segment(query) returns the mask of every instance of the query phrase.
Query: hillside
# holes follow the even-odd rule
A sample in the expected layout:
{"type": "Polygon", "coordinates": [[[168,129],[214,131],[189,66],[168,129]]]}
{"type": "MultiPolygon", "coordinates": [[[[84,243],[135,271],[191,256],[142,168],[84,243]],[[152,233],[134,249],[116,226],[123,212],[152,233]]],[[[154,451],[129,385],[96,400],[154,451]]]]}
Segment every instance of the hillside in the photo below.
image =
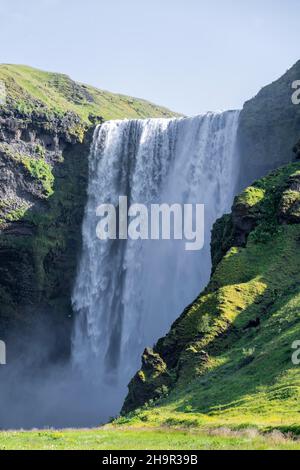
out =
{"type": "Polygon", "coordinates": [[[29,114],[33,111],[38,114],[43,112],[50,114],[63,115],[68,112],[76,113],[86,124],[93,124],[96,117],[100,116],[105,120],[123,118],[172,117],[178,115],[167,109],[148,102],[144,100],[100,90],[91,86],[75,82],[66,75],[42,71],[28,66],[1,64],[0,69],[0,80],[4,81],[8,92],[8,100],[20,113],[29,114]]]}
{"type": "Polygon", "coordinates": [[[215,224],[212,239],[212,257],[214,268],[210,283],[206,289],[173,325],[167,336],[158,341],[154,349],[146,349],[143,356],[143,366],[129,384],[129,393],[123,408],[124,417],[119,419],[118,423],[150,425],[179,425],[215,427],[226,426],[233,428],[258,427],[264,430],[278,429],[300,434],[299,402],[300,394],[300,369],[292,363],[293,342],[300,339],[300,252],[299,248],[300,232],[300,163],[296,162],[275,171],[268,176],[255,182],[236,198],[230,215],[225,215],[215,224]]]}

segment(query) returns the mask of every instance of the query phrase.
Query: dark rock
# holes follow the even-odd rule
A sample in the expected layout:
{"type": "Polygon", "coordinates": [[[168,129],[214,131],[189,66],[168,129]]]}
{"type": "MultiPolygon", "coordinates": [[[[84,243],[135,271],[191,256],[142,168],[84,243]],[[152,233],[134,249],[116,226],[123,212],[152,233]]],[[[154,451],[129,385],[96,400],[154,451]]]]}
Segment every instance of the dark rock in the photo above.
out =
{"type": "Polygon", "coordinates": [[[88,156],[93,131],[92,127],[86,132],[83,142],[80,134],[72,133],[74,128],[80,129],[82,125],[80,119],[70,112],[61,117],[51,116],[41,111],[33,111],[29,117],[14,109],[6,109],[0,111],[0,325],[1,337],[27,335],[34,329],[40,315],[51,316],[51,325],[56,328],[53,335],[60,344],[59,349],[61,353],[68,354],[71,342],[71,323],[69,319],[72,315],[71,292],[76,270],[78,256],[81,248],[81,227],[86,198],[86,192],[88,173],[88,156]],[[22,158],[42,160],[50,167],[54,177],[53,194],[49,196],[45,195],[42,179],[32,176],[22,163],[22,158]]]}
{"type": "Polygon", "coordinates": [[[278,219],[281,224],[300,224],[300,174],[296,173],[290,177],[285,191],[283,193],[279,204],[278,211],[278,219]]]}
{"type": "Polygon", "coordinates": [[[300,61],[299,61],[280,78],[271,84],[265,87],[252,99],[246,102],[241,113],[238,134],[238,141],[241,160],[239,182],[239,190],[251,184],[254,180],[263,176],[272,170],[290,162],[299,156],[299,146],[294,147],[300,136],[300,105],[293,104],[291,99],[293,94],[292,83],[300,78],[300,61]]]}
{"type": "Polygon", "coordinates": [[[257,317],[255,320],[250,320],[247,325],[246,324],[245,330],[253,328],[257,328],[260,324],[260,318],[257,317]]]}
{"type": "Polygon", "coordinates": [[[157,353],[150,348],[146,348],[142,356],[142,367],[132,379],[128,386],[129,392],[123,406],[121,413],[125,414],[140,406],[142,406],[151,399],[157,399],[167,392],[172,382],[172,378],[168,371],[165,363],[158,353],[157,353]]]}

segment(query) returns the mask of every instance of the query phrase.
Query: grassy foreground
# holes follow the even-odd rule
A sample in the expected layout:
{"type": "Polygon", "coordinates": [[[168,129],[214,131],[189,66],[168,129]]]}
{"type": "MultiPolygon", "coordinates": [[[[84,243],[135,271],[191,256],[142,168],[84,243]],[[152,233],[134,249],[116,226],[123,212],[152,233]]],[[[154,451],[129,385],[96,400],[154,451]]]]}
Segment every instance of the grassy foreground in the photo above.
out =
{"type": "Polygon", "coordinates": [[[232,449],[237,450],[300,450],[300,441],[291,439],[278,432],[274,432],[264,436],[254,429],[250,429],[243,431],[231,431],[225,428],[207,431],[161,428],[146,429],[114,427],[85,430],[39,431],[13,431],[0,433],[0,450],[228,450],[232,449]]]}

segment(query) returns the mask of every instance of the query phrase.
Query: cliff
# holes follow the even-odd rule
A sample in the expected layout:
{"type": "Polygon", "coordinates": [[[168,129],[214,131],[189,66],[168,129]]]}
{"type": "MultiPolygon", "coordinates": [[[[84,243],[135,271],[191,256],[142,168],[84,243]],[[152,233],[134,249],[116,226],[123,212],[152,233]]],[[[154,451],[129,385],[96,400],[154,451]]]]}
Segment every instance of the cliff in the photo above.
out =
{"type": "Polygon", "coordinates": [[[265,175],[270,171],[295,159],[294,148],[295,142],[298,142],[300,131],[300,105],[293,104],[292,100],[292,96],[295,90],[291,87],[294,81],[300,80],[300,60],[295,65],[288,70],[282,77],[265,87],[252,99],[246,102],[241,113],[238,137],[241,159],[239,187],[241,189],[248,185],[251,181],[265,175]]]}
{"type": "Polygon", "coordinates": [[[80,251],[82,218],[85,205],[88,170],[88,155],[94,126],[106,119],[174,116],[172,112],[142,100],[106,92],[74,82],[68,76],[45,72],[23,66],[0,65],[0,82],[5,85],[6,100],[0,107],[0,316],[1,339],[5,339],[15,331],[17,336],[30,334],[41,318],[41,327],[53,332],[53,350],[48,353],[58,357],[68,353],[72,320],[70,297],[80,251]]]}
{"type": "Polygon", "coordinates": [[[212,237],[212,257],[214,268],[209,285],[172,326],[167,336],[159,340],[153,349],[146,349],[143,355],[141,369],[129,384],[129,391],[122,412],[125,416],[119,422],[137,422],[163,424],[228,424],[232,426],[280,426],[283,422],[296,432],[300,425],[297,411],[300,394],[300,379],[299,370],[292,362],[292,343],[300,338],[299,310],[300,306],[300,254],[299,250],[300,228],[300,163],[296,162],[280,168],[264,178],[255,182],[235,198],[231,214],[223,216],[214,226],[212,237]]]}

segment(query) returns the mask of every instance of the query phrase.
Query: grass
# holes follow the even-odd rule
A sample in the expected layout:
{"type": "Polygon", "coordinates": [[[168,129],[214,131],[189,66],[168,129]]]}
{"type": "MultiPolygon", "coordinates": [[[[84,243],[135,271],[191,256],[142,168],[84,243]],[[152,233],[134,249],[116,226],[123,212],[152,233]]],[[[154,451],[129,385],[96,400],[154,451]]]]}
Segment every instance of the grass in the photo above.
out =
{"type": "Polygon", "coordinates": [[[264,436],[260,434],[254,429],[233,432],[226,428],[213,430],[200,431],[196,429],[173,429],[169,428],[143,429],[111,427],[107,428],[76,430],[48,431],[33,431],[25,432],[13,431],[0,433],[0,450],[226,450],[269,450],[273,449],[280,450],[300,450],[300,442],[284,436],[281,432],[274,432],[264,436]]]}
{"type": "Polygon", "coordinates": [[[42,71],[28,66],[3,64],[0,67],[0,79],[5,83],[8,95],[8,100],[12,99],[20,113],[29,114],[33,111],[40,111],[62,115],[72,112],[79,116],[85,123],[90,124],[91,116],[100,116],[106,120],[110,119],[160,117],[172,117],[178,114],[144,100],[113,93],[75,82],[66,75],[42,71]]]}

